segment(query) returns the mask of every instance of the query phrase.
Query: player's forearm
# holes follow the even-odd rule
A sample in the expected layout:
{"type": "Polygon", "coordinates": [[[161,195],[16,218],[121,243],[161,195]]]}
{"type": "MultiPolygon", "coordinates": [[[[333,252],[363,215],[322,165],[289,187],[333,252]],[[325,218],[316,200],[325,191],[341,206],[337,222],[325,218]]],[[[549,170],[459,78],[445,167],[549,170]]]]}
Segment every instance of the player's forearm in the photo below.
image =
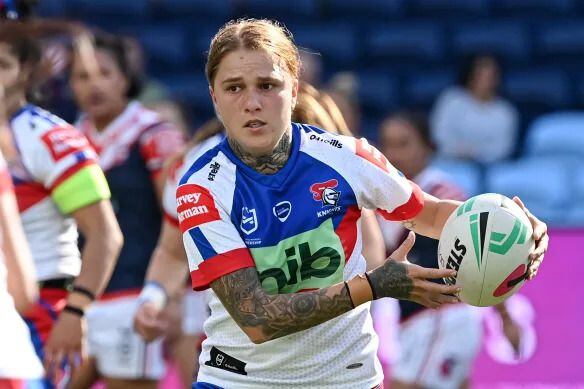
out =
{"type": "Polygon", "coordinates": [[[441,233],[446,221],[451,214],[461,203],[460,201],[452,200],[440,200],[432,196],[425,193],[424,196],[424,207],[420,214],[413,219],[403,222],[404,226],[418,234],[432,238],[439,239],[441,233]]]}
{"type": "Polygon", "coordinates": [[[344,283],[337,284],[327,288],[311,291],[287,294],[268,295],[262,288],[255,268],[245,268],[222,277],[211,284],[212,288],[234,320],[254,343],[261,343],[295,333],[315,326],[325,322],[353,309],[353,304],[344,283]]]}
{"type": "Polygon", "coordinates": [[[155,282],[162,286],[168,296],[173,296],[182,290],[185,285],[188,273],[188,266],[184,253],[177,254],[165,249],[163,246],[158,245],[155,250],[152,257],[147,274],[146,280],[155,282]]]}
{"type": "MultiPolygon", "coordinates": [[[[97,296],[102,293],[111,277],[117,258],[123,244],[123,237],[109,202],[105,200],[89,206],[76,212],[75,217],[86,240],[82,255],[82,266],[79,276],[75,279],[75,284],[88,290],[97,296]]],[[[91,302],[79,293],[73,293],[68,297],[68,302],[77,307],[83,308],[91,302]]]]}

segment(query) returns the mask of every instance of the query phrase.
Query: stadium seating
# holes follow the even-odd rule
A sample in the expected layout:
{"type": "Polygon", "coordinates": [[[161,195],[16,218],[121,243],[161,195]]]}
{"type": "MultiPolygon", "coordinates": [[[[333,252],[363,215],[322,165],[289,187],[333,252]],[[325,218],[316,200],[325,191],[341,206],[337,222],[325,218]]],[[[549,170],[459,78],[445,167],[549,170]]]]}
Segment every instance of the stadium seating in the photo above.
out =
{"type": "Polygon", "coordinates": [[[412,73],[405,78],[404,89],[404,94],[405,100],[409,102],[412,106],[428,109],[432,106],[437,96],[446,88],[452,85],[456,82],[456,78],[453,72],[449,71],[440,71],[428,72],[422,72],[412,73]]]}
{"type": "Polygon", "coordinates": [[[442,158],[438,157],[432,161],[431,166],[435,167],[443,171],[452,177],[453,181],[463,189],[465,194],[469,197],[485,192],[482,184],[483,176],[482,167],[473,162],[448,158],[442,158]]]}
{"type": "Polygon", "coordinates": [[[524,61],[528,59],[530,54],[531,48],[527,26],[521,23],[513,22],[502,22],[476,23],[462,25],[454,28],[451,45],[454,52],[461,56],[465,56],[478,52],[485,52],[494,54],[503,60],[512,61],[524,61]]]}
{"type": "Polygon", "coordinates": [[[231,1],[224,0],[220,1],[212,0],[159,0],[152,2],[153,13],[158,17],[167,18],[173,20],[187,18],[191,20],[203,19],[208,22],[209,19],[223,22],[229,18],[233,12],[231,1]]]}
{"type": "Polygon", "coordinates": [[[373,60],[402,61],[419,61],[436,62],[442,60],[444,55],[444,47],[443,32],[441,28],[434,24],[428,23],[411,24],[392,25],[381,25],[371,26],[367,35],[365,46],[365,51],[369,58],[373,60]]]}
{"type": "Polygon", "coordinates": [[[441,16],[470,16],[474,17],[487,15],[489,2],[488,0],[408,0],[409,12],[414,16],[432,16],[436,17],[441,16]]]}
{"type": "Polygon", "coordinates": [[[568,163],[554,158],[526,158],[518,161],[498,164],[489,168],[486,173],[486,188],[488,192],[500,193],[511,197],[515,195],[519,196],[530,210],[544,221],[552,225],[562,224],[566,218],[571,194],[569,190],[568,163]]]}
{"type": "Polygon", "coordinates": [[[177,76],[169,76],[160,80],[168,87],[173,98],[183,104],[195,118],[203,117],[205,120],[213,115],[213,107],[209,93],[208,84],[205,78],[201,76],[186,76],[181,75],[177,76]]]}
{"type": "Polygon", "coordinates": [[[573,195],[567,216],[566,221],[567,224],[575,226],[584,226],[584,159],[582,159],[579,166],[574,170],[570,178],[573,182],[573,195]]]}
{"type": "Polygon", "coordinates": [[[329,24],[319,27],[315,26],[295,27],[290,27],[293,31],[296,43],[301,47],[306,49],[311,52],[315,52],[320,53],[327,67],[344,68],[355,66],[358,56],[358,44],[356,34],[353,27],[349,24],[329,24]]]}
{"type": "Polygon", "coordinates": [[[520,16],[535,16],[564,15],[568,15],[576,9],[576,0],[495,0],[491,0],[493,10],[494,14],[506,17],[519,15],[520,16]]]}
{"type": "Polygon", "coordinates": [[[263,0],[241,0],[236,2],[239,12],[244,15],[256,17],[266,17],[286,21],[303,21],[318,16],[320,10],[319,5],[317,0],[303,0],[285,1],[263,0]]]}
{"type": "Polygon", "coordinates": [[[405,9],[406,0],[329,0],[324,2],[324,8],[323,13],[325,17],[335,20],[368,22],[375,21],[385,21],[403,16],[405,9]]]}
{"type": "Polygon", "coordinates": [[[359,101],[364,111],[379,115],[384,114],[390,110],[397,107],[398,99],[398,92],[396,80],[386,74],[382,74],[370,72],[359,73],[358,82],[358,95],[359,101]]]}
{"type": "Polygon", "coordinates": [[[149,0],[133,0],[129,1],[111,0],[67,0],[66,3],[69,14],[72,16],[95,22],[105,18],[110,20],[107,22],[118,21],[122,22],[135,21],[142,21],[147,20],[150,15],[150,4],[149,0]]]}
{"type": "Polygon", "coordinates": [[[561,158],[570,157],[582,158],[584,161],[584,113],[580,112],[562,112],[545,115],[536,120],[530,127],[527,134],[525,145],[525,152],[530,155],[537,156],[545,156],[561,158]]]}
{"type": "Polygon", "coordinates": [[[537,35],[538,37],[536,46],[537,53],[541,56],[557,60],[558,55],[568,59],[573,56],[580,56],[584,50],[584,23],[580,22],[560,23],[555,23],[543,26],[537,35]]]}
{"type": "Polygon", "coordinates": [[[149,71],[156,75],[172,72],[170,69],[181,70],[187,70],[190,62],[189,49],[188,51],[186,32],[182,27],[174,25],[158,25],[154,26],[149,26],[134,32],[135,37],[139,40],[143,47],[145,54],[149,61],[149,71]]]}
{"type": "Polygon", "coordinates": [[[532,70],[524,69],[508,73],[504,76],[503,89],[507,97],[521,108],[537,110],[543,111],[551,109],[559,109],[568,105],[571,101],[570,81],[568,75],[563,70],[553,69],[536,69],[532,70]]]}

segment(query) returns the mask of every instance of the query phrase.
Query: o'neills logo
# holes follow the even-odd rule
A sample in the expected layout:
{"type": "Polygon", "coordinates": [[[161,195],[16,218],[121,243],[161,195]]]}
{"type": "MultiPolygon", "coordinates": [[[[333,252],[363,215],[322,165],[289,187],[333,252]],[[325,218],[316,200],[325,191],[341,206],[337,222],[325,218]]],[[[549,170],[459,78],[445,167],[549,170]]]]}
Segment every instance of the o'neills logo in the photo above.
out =
{"type": "Polygon", "coordinates": [[[220,219],[219,213],[215,205],[214,199],[208,190],[201,186],[193,184],[186,184],[178,187],[176,194],[177,204],[177,211],[179,223],[182,233],[205,223],[220,219]]]}
{"type": "Polygon", "coordinates": [[[331,145],[332,146],[341,149],[343,146],[341,142],[339,140],[335,139],[326,139],[314,134],[311,134],[309,138],[310,140],[314,140],[331,145]]]}

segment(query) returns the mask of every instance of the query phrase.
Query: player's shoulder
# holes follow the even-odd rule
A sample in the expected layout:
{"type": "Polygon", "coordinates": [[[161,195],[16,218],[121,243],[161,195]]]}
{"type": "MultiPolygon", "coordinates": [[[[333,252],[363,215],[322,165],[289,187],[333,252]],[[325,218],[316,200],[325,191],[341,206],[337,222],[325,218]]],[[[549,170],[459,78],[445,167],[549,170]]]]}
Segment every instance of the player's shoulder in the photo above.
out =
{"type": "Polygon", "coordinates": [[[58,132],[58,130],[71,130],[75,131],[74,127],[61,118],[37,106],[29,104],[20,109],[13,117],[11,121],[11,125],[18,134],[33,139],[39,139],[49,132],[58,132]]]}
{"type": "Polygon", "coordinates": [[[300,150],[309,154],[338,155],[355,155],[356,141],[354,137],[335,134],[315,126],[304,124],[296,124],[300,130],[302,140],[300,150]]]}
{"type": "Polygon", "coordinates": [[[195,158],[185,162],[187,167],[179,181],[178,186],[189,185],[196,185],[207,189],[216,196],[220,196],[229,191],[233,191],[235,187],[235,176],[236,166],[227,156],[223,151],[222,144],[223,140],[201,153],[195,154],[195,158]]]}

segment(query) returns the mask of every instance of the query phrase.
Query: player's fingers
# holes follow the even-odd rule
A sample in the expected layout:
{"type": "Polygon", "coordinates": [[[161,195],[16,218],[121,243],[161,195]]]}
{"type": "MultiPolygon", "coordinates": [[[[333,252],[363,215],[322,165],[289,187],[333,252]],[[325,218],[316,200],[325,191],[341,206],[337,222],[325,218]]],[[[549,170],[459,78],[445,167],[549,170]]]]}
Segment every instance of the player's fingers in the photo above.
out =
{"type": "Polygon", "coordinates": [[[532,260],[543,256],[547,252],[549,243],[549,236],[546,234],[542,236],[542,237],[536,244],[536,246],[533,252],[529,254],[529,259],[532,260]]]}
{"type": "Polygon", "coordinates": [[[406,260],[409,252],[415,243],[415,232],[410,231],[406,238],[394,252],[390,256],[390,258],[396,260],[401,261],[406,260]]]}
{"type": "Polygon", "coordinates": [[[416,268],[415,274],[411,274],[414,276],[425,279],[434,279],[447,278],[456,276],[457,272],[452,269],[444,269],[426,268],[418,266],[416,268]]]}
{"type": "Polygon", "coordinates": [[[69,350],[66,354],[66,359],[70,369],[70,371],[71,377],[75,372],[78,365],[78,352],[74,350],[69,350]]]}
{"type": "Polygon", "coordinates": [[[434,299],[434,301],[441,305],[450,304],[455,304],[460,302],[460,301],[457,297],[450,295],[438,294],[434,299]]]}
{"type": "Polygon", "coordinates": [[[438,295],[442,294],[449,295],[455,295],[460,292],[460,287],[455,285],[450,285],[440,284],[433,282],[423,280],[419,283],[419,287],[424,289],[428,293],[432,295],[438,295]]]}
{"type": "Polygon", "coordinates": [[[63,350],[59,349],[60,350],[50,350],[49,352],[45,352],[45,368],[47,375],[47,377],[52,378],[54,377],[60,364],[63,359],[64,354],[63,350]]]}
{"type": "Polygon", "coordinates": [[[513,199],[514,202],[518,205],[527,213],[528,212],[526,207],[522,201],[518,196],[514,196],[513,199]]]}

